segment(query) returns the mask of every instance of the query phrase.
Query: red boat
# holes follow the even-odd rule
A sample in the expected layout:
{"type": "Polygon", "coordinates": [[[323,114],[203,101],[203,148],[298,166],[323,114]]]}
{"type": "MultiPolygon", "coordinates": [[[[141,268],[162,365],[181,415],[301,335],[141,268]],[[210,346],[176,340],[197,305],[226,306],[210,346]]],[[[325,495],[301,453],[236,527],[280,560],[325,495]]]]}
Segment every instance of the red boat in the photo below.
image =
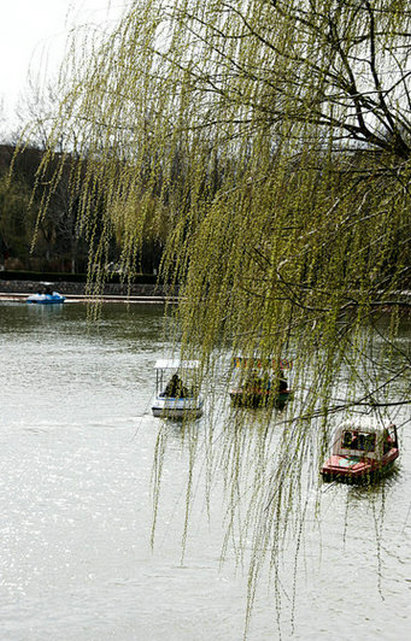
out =
{"type": "Polygon", "coordinates": [[[391,470],[394,462],[399,456],[398,439],[396,426],[392,424],[385,428],[354,426],[350,424],[346,424],[338,428],[331,456],[320,470],[324,481],[363,482],[369,482],[385,474],[391,470]]]}

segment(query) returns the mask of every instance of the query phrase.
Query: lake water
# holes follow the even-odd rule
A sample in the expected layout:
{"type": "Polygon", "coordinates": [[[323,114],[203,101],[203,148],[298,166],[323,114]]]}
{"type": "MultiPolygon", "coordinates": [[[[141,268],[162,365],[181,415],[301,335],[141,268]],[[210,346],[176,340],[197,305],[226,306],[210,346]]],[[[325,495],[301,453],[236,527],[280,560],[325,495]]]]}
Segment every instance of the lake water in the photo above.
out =
{"type": "MultiPolygon", "coordinates": [[[[235,535],[227,543],[222,563],[222,551],[230,513],[225,468],[229,458],[235,456],[236,437],[217,425],[213,442],[214,461],[208,465],[210,428],[205,417],[186,428],[151,417],[154,360],[171,355],[162,331],[162,307],[105,305],[97,325],[89,326],[85,306],[71,304],[53,308],[4,303],[0,307],[1,410],[0,419],[0,641],[241,641],[243,633],[247,590],[247,567],[250,542],[245,534],[242,558],[235,535]],[[157,489],[159,493],[154,546],[149,545],[154,515],[153,498],[157,489]],[[187,487],[192,488],[186,536],[184,531],[187,487]],[[161,461],[161,484],[155,483],[154,457],[161,461]]],[[[402,450],[397,473],[371,492],[339,485],[320,486],[321,520],[309,510],[295,565],[295,543],[291,534],[283,541],[279,589],[273,591],[266,568],[262,572],[248,635],[250,641],[279,640],[277,614],[281,623],[282,639],[337,641],[409,640],[411,572],[410,531],[411,462],[410,437],[405,428],[400,433],[402,450]]],[[[256,428],[251,417],[240,436],[247,470],[238,480],[238,498],[247,493],[254,460],[251,446],[256,428]]],[[[407,409],[397,410],[397,424],[407,420],[407,409]]]]}

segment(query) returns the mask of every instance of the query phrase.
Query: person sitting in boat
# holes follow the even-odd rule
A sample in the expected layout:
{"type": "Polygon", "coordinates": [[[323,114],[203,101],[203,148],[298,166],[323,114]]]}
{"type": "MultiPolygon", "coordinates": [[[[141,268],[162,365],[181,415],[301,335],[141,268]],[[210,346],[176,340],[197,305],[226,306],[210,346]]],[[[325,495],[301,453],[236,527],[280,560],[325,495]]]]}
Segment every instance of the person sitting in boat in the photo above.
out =
{"type": "Polygon", "coordinates": [[[388,430],[389,429],[385,429],[383,435],[383,452],[384,454],[388,453],[391,449],[391,448],[395,447],[394,439],[391,436],[388,430]]]}
{"type": "Polygon", "coordinates": [[[286,391],[288,387],[288,383],[282,372],[283,371],[280,371],[279,380],[279,384],[278,382],[279,388],[279,393],[285,392],[286,391]]]}
{"type": "Polygon", "coordinates": [[[262,382],[263,380],[263,389],[268,393],[271,391],[272,383],[270,376],[267,374],[266,373],[263,377],[262,382]]]}
{"type": "Polygon", "coordinates": [[[184,386],[182,381],[175,372],[171,378],[166,387],[164,392],[164,396],[169,397],[177,398],[177,397],[181,398],[189,396],[188,389],[184,386]]]}
{"type": "Polygon", "coordinates": [[[254,368],[246,382],[245,388],[248,393],[261,393],[263,385],[263,381],[258,375],[257,371],[254,368]]]}

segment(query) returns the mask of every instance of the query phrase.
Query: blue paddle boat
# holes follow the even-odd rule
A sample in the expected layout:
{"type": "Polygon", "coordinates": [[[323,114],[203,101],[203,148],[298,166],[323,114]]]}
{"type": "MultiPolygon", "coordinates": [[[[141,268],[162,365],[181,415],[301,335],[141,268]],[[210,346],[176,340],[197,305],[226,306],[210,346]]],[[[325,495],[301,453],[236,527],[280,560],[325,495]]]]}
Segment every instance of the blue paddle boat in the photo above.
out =
{"type": "Polygon", "coordinates": [[[35,304],[48,305],[59,304],[64,303],[65,297],[56,291],[52,290],[52,283],[43,283],[43,286],[41,290],[34,294],[29,296],[26,300],[27,303],[35,304]]]}

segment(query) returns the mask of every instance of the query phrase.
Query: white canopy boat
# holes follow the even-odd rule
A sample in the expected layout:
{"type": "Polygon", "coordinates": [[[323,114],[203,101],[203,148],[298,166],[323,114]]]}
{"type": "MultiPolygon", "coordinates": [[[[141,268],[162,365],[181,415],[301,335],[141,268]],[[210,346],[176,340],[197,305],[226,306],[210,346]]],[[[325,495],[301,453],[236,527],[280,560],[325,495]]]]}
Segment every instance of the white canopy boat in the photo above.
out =
{"type": "Polygon", "coordinates": [[[156,373],[156,392],[155,399],[152,406],[152,412],[154,416],[164,418],[184,419],[185,418],[199,418],[203,413],[203,399],[198,391],[199,385],[198,374],[200,365],[200,361],[183,361],[176,359],[161,359],[156,361],[154,368],[156,373]]]}

